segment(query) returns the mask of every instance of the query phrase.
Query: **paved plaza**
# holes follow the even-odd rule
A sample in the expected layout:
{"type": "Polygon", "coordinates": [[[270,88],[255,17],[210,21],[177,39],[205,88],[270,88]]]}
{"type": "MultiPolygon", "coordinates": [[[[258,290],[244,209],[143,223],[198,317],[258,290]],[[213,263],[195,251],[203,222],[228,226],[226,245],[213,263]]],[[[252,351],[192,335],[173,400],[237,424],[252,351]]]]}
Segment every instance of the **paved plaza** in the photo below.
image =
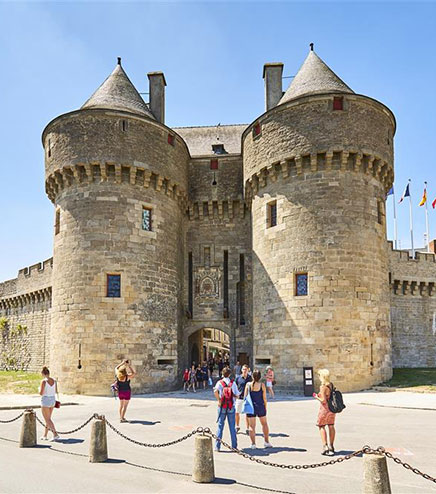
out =
{"type": "MultiPolygon", "coordinates": [[[[297,471],[270,467],[254,463],[233,453],[224,451],[215,454],[215,472],[217,479],[214,484],[195,484],[191,480],[194,446],[193,438],[167,448],[144,448],[131,443],[108,429],[109,462],[102,464],[91,464],[88,460],[90,425],[75,434],[64,436],[61,443],[40,443],[37,448],[20,449],[17,444],[21,424],[21,419],[11,424],[0,424],[0,445],[2,468],[0,493],[116,493],[226,493],[230,492],[345,493],[362,492],[363,458],[355,458],[333,466],[297,471]]],[[[434,421],[436,416],[436,394],[360,392],[345,395],[346,409],[337,419],[337,435],[336,448],[339,454],[347,454],[367,444],[373,447],[383,445],[401,459],[431,475],[435,475],[434,421]]],[[[61,401],[79,403],[55,410],[54,419],[59,430],[69,430],[81,424],[94,412],[105,414],[106,418],[127,436],[145,442],[157,443],[169,441],[184,435],[198,426],[216,428],[216,406],[209,390],[195,394],[167,393],[160,395],[136,396],[132,399],[127,415],[130,423],[120,425],[117,413],[118,401],[112,398],[81,396],[63,396],[61,401]]],[[[239,447],[258,458],[284,464],[309,464],[326,460],[320,453],[321,445],[315,423],[318,407],[314,399],[282,395],[269,404],[268,414],[273,450],[249,450],[250,441],[245,434],[238,434],[239,447]]],[[[435,485],[389,460],[388,464],[393,493],[427,493],[436,491],[435,485]]],[[[39,396],[1,395],[0,421],[15,417],[20,411],[4,409],[11,406],[39,405],[39,396]]],[[[262,438],[258,436],[258,446],[263,446],[262,438]]],[[[38,424],[38,438],[43,430],[38,424]]],[[[224,440],[230,439],[226,429],[224,440]]]]}

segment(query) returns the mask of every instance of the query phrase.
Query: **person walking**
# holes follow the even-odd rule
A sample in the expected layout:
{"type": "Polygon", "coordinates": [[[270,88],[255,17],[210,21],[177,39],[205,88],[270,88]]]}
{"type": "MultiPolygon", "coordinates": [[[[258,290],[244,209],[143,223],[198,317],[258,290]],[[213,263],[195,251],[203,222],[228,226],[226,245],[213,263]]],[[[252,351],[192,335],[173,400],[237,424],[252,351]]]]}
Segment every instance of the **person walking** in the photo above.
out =
{"type": "Polygon", "coordinates": [[[208,362],[209,372],[209,376],[213,378],[213,373],[215,365],[215,361],[212,355],[210,354],[208,362]]]}
{"type": "Polygon", "coordinates": [[[189,369],[187,368],[185,368],[183,375],[183,389],[186,393],[187,392],[187,388],[189,384],[189,369]]]}
{"type": "Polygon", "coordinates": [[[50,370],[45,366],[41,370],[42,380],[39,387],[39,393],[41,397],[41,409],[43,417],[45,421],[45,426],[44,433],[40,440],[48,440],[48,434],[49,430],[53,433],[53,437],[50,441],[56,442],[60,440],[60,437],[57,432],[54,424],[52,420],[52,414],[56,401],[57,383],[54,379],[50,377],[50,370]]]}
{"type": "Polygon", "coordinates": [[[272,367],[268,366],[266,369],[266,376],[265,374],[266,380],[266,386],[271,397],[272,398],[274,398],[274,392],[273,387],[275,383],[274,376],[274,371],[272,367]]]}
{"type": "MultiPolygon", "coordinates": [[[[235,381],[239,392],[239,396],[236,400],[235,407],[236,414],[235,418],[236,428],[236,432],[238,433],[240,429],[240,414],[241,416],[244,401],[243,398],[245,395],[245,389],[247,384],[252,381],[252,377],[248,373],[249,370],[248,365],[244,364],[242,367],[240,376],[239,374],[235,381]]],[[[247,415],[245,418],[246,422],[246,434],[249,435],[249,423],[247,415]]]]}
{"type": "Polygon", "coordinates": [[[264,447],[269,449],[273,447],[269,440],[269,429],[266,416],[267,412],[267,403],[266,388],[265,384],[260,382],[261,378],[261,372],[257,369],[253,371],[253,382],[248,383],[245,388],[245,392],[244,396],[246,396],[250,393],[254,408],[254,414],[247,414],[249,425],[249,433],[251,441],[251,449],[256,449],[256,417],[258,417],[261,423],[264,439],[264,447]]]}
{"type": "Polygon", "coordinates": [[[242,368],[239,361],[237,361],[233,369],[234,375],[235,381],[241,373],[241,370],[242,368]]]}
{"type": "Polygon", "coordinates": [[[222,357],[220,357],[218,361],[218,367],[219,379],[221,379],[223,370],[224,368],[224,362],[222,357]]]}
{"type": "Polygon", "coordinates": [[[239,392],[235,382],[230,379],[231,372],[230,368],[226,367],[222,370],[223,378],[218,381],[214,389],[214,394],[218,403],[218,416],[217,420],[218,426],[217,435],[217,439],[215,443],[215,451],[220,452],[221,441],[223,434],[226,418],[228,423],[231,439],[231,444],[232,448],[237,448],[237,436],[235,426],[235,399],[239,396],[239,392]]]}
{"type": "Polygon", "coordinates": [[[196,392],[196,368],[194,364],[193,363],[189,372],[189,382],[187,390],[189,391],[192,386],[193,392],[196,392]]]}
{"type": "Polygon", "coordinates": [[[334,444],[335,436],[335,414],[329,410],[328,403],[332,390],[332,385],[330,381],[330,372],[326,369],[319,369],[318,374],[321,384],[319,394],[313,393],[313,397],[317,399],[320,403],[317,421],[317,425],[319,429],[323,447],[321,455],[332,456],[335,454],[334,444]],[[327,437],[326,425],[328,428],[328,435],[327,437]]]}
{"type": "Polygon", "coordinates": [[[125,418],[126,411],[131,397],[131,390],[130,381],[136,374],[134,370],[130,365],[129,360],[125,360],[124,362],[118,365],[116,369],[117,375],[117,380],[118,396],[120,403],[119,407],[120,421],[122,423],[128,422],[125,418]]]}
{"type": "Polygon", "coordinates": [[[201,372],[203,385],[203,389],[207,389],[206,388],[208,384],[209,373],[208,372],[208,367],[206,361],[203,361],[201,368],[201,372]]]}

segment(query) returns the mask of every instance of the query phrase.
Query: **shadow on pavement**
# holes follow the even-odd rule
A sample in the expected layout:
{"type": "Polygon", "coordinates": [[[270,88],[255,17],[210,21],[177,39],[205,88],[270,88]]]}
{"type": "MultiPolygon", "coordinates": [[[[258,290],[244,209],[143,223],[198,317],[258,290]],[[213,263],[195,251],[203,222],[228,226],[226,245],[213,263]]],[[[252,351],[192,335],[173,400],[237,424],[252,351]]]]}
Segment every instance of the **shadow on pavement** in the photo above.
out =
{"type": "Polygon", "coordinates": [[[161,424],[161,421],[155,421],[137,420],[131,420],[127,421],[131,424],[151,425],[161,424]]]}
{"type": "Polygon", "coordinates": [[[68,438],[64,439],[63,437],[56,442],[63,444],[70,444],[83,443],[84,441],[84,439],[68,438]]]}
{"type": "Polygon", "coordinates": [[[250,448],[246,448],[242,449],[242,451],[252,456],[270,456],[271,454],[275,454],[281,452],[307,452],[307,449],[302,448],[282,447],[275,447],[271,448],[261,448],[254,450],[250,448]]]}

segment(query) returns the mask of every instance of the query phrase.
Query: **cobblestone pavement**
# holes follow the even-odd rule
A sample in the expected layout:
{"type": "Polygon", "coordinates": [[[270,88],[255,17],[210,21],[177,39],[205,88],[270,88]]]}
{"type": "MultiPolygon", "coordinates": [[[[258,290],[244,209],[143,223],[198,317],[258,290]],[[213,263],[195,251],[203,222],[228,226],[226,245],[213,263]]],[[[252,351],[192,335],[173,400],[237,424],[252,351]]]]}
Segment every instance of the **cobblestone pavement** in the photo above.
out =
{"type": "MultiPolygon", "coordinates": [[[[363,475],[363,458],[355,458],[339,464],[316,469],[292,471],[259,465],[229,452],[215,453],[215,471],[218,481],[213,484],[196,484],[191,481],[194,445],[193,439],[162,449],[140,447],[127,441],[110,430],[107,431],[110,460],[104,464],[89,464],[88,457],[90,426],[70,436],[66,436],[61,443],[39,443],[38,448],[20,449],[17,443],[21,424],[20,420],[11,424],[0,424],[0,447],[3,470],[0,480],[0,493],[100,493],[104,492],[147,493],[188,493],[268,492],[272,490],[301,493],[356,493],[360,492],[363,475]],[[44,474],[51,465],[50,476],[44,474]]],[[[432,476],[436,474],[433,458],[435,451],[433,432],[436,415],[436,396],[430,394],[362,392],[344,395],[347,408],[337,419],[337,435],[336,448],[339,454],[346,454],[367,444],[373,447],[383,445],[398,457],[432,476]]],[[[127,416],[131,423],[120,424],[117,418],[118,400],[101,397],[66,396],[61,400],[80,404],[62,407],[54,412],[54,420],[60,430],[71,429],[83,422],[94,412],[105,414],[108,420],[126,435],[143,442],[167,442],[182,436],[199,425],[216,429],[216,408],[210,391],[194,393],[172,393],[133,397],[127,416]]],[[[277,463],[308,464],[324,460],[316,427],[317,403],[309,398],[282,395],[269,404],[268,414],[273,449],[264,451],[262,437],[258,436],[257,443],[260,449],[249,450],[250,441],[245,434],[239,434],[239,447],[256,457],[277,463]]],[[[392,462],[388,462],[393,493],[423,493],[436,492],[435,486],[392,462]]],[[[37,405],[39,401],[37,396],[1,395],[1,406],[37,405]]],[[[0,410],[0,420],[10,418],[18,414],[20,410],[0,410]]],[[[38,438],[43,429],[38,425],[38,438]]],[[[226,430],[224,440],[230,439],[226,430]]]]}

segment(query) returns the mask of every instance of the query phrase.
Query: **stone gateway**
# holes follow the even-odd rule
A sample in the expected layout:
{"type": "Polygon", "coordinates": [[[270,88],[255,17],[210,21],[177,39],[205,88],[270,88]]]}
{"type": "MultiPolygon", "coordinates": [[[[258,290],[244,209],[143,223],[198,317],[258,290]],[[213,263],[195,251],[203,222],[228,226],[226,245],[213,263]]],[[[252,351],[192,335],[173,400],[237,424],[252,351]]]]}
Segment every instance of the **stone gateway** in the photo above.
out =
{"type": "Polygon", "coordinates": [[[120,58],[113,72],[81,108],[53,119],[43,131],[47,194],[55,209],[53,258],[20,271],[16,279],[0,283],[0,320],[4,337],[0,345],[2,367],[36,369],[47,363],[65,393],[108,394],[116,363],[128,357],[138,372],[133,391],[144,392],[173,389],[181,384],[181,371],[194,360],[205,360],[209,341],[230,346],[232,359],[262,369],[271,364],[279,387],[300,392],[303,387],[303,367],[329,367],[336,385],[344,391],[359,390],[391,378],[393,366],[436,366],[435,255],[419,253],[411,260],[407,251],[396,251],[386,239],[385,198],[394,180],[393,143],[396,125],[393,113],[379,101],[353,92],[312,50],[286,91],[282,92],[282,63],[264,65],[266,111],[250,124],[175,128],[165,126],[165,78],[162,72],[149,72],[150,100],[146,105],[122,68],[120,58]],[[25,341],[17,355],[9,356],[13,338],[25,341]]]}

